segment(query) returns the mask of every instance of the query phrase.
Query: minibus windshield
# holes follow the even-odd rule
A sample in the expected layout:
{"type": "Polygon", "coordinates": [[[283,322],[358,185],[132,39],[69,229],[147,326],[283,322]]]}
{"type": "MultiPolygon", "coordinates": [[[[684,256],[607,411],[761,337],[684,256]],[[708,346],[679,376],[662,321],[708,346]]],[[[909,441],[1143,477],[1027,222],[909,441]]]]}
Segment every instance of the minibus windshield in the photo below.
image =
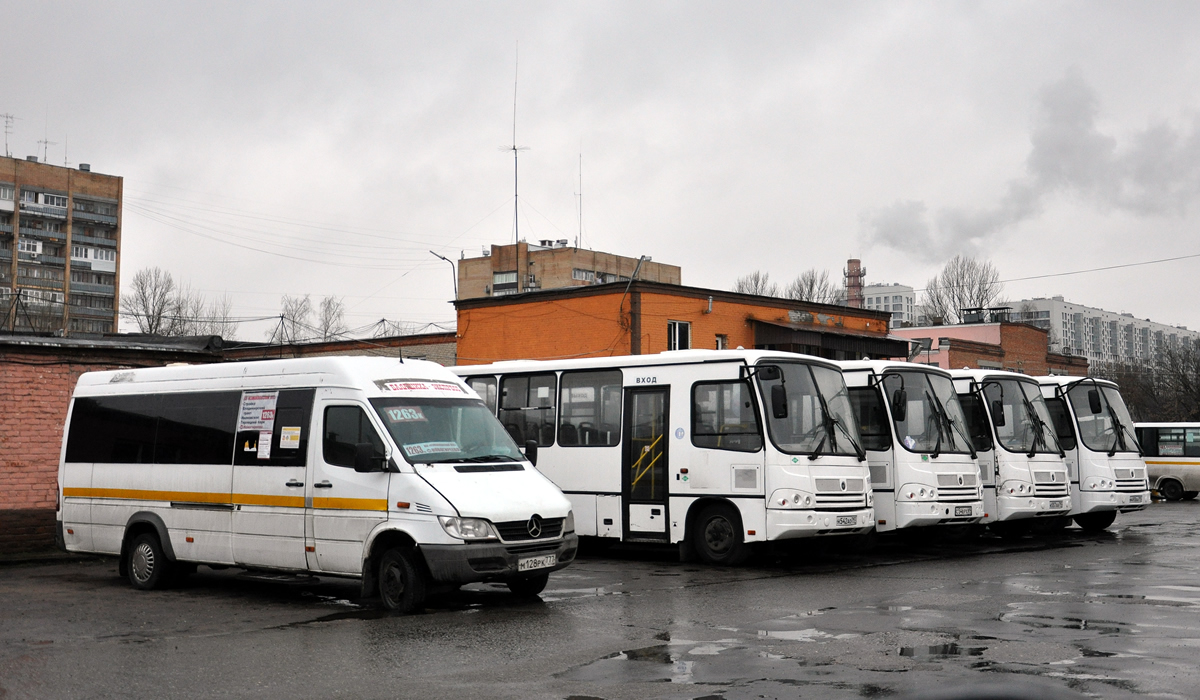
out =
{"type": "Polygon", "coordinates": [[[1139,447],[1134,432],[1132,419],[1119,391],[1115,388],[1084,380],[1076,384],[1067,392],[1078,422],[1080,437],[1085,446],[1095,452],[1139,452],[1139,447]],[[1099,399],[1099,412],[1094,413],[1089,394],[1095,390],[1099,399]]]}
{"type": "Polygon", "coordinates": [[[388,399],[374,398],[371,402],[386,426],[393,440],[408,463],[487,462],[510,462],[524,460],[522,454],[512,439],[482,401],[467,399],[418,398],[388,399]]]}
{"type": "Polygon", "coordinates": [[[965,417],[950,379],[929,371],[888,371],[883,380],[885,399],[891,407],[897,441],[911,452],[937,455],[941,453],[967,454],[971,452],[965,417]]]}
{"type": "Polygon", "coordinates": [[[760,369],[758,376],[759,386],[767,406],[766,415],[771,440],[779,450],[791,454],[808,454],[814,457],[819,454],[862,456],[861,442],[847,388],[840,372],[822,366],[791,362],[770,362],[770,366],[779,367],[779,377],[766,379],[760,369]],[[783,386],[786,402],[786,416],[779,416],[775,409],[772,391],[775,386],[783,386]]]}
{"type": "Polygon", "coordinates": [[[989,406],[997,440],[1007,451],[1027,454],[1048,453],[1059,454],[1059,448],[1051,417],[1038,387],[1035,383],[1012,379],[988,379],[983,382],[983,391],[989,406]]]}

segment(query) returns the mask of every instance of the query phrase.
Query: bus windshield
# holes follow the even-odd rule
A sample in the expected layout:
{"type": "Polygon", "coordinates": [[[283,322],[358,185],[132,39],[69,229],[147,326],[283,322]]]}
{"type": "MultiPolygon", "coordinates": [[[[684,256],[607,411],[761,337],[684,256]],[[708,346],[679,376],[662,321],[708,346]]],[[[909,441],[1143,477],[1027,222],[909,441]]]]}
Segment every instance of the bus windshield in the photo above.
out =
{"type": "Polygon", "coordinates": [[[467,399],[414,398],[410,399],[375,398],[370,400],[405,459],[410,463],[477,462],[510,462],[523,460],[523,456],[512,439],[482,401],[467,399]]]}
{"type": "Polygon", "coordinates": [[[1037,383],[1012,379],[988,379],[983,384],[983,391],[990,407],[997,440],[1009,452],[1023,452],[1031,456],[1038,453],[1059,453],[1059,446],[1054,431],[1051,417],[1037,383]]]}
{"type": "Polygon", "coordinates": [[[1081,441],[1093,452],[1138,452],[1139,448],[1134,432],[1132,419],[1118,389],[1085,380],[1076,384],[1067,392],[1078,422],[1081,441]],[[1089,393],[1096,390],[1099,400],[1099,412],[1093,413],[1089,393]]]}
{"type": "Polygon", "coordinates": [[[937,455],[944,452],[966,454],[971,452],[965,417],[950,379],[929,371],[889,371],[883,378],[884,395],[891,407],[897,441],[911,452],[937,455]],[[904,407],[897,405],[902,398],[904,407]]]}
{"type": "Polygon", "coordinates": [[[822,366],[791,362],[768,363],[780,369],[779,377],[765,379],[760,369],[758,376],[759,387],[767,406],[768,427],[771,440],[780,451],[790,454],[807,454],[814,457],[820,454],[858,456],[862,454],[861,442],[847,388],[840,372],[822,366]],[[777,417],[772,400],[772,387],[782,386],[786,395],[786,416],[777,417]]]}

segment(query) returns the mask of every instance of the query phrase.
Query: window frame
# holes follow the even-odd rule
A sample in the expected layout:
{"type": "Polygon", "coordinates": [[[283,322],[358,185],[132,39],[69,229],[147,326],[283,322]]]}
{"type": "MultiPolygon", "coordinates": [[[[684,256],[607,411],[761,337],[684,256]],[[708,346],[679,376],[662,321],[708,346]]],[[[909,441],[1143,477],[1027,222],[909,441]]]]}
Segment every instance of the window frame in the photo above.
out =
{"type": "MultiPolygon", "coordinates": [[[[579,447],[588,448],[616,447],[621,445],[624,407],[624,374],[620,368],[600,369],[594,368],[560,372],[557,381],[557,392],[558,398],[556,407],[555,434],[555,444],[562,447],[573,448],[579,447]],[[595,420],[597,435],[606,432],[599,427],[610,424],[602,422],[601,418],[604,414],[605,400],[602,389],[614,386],[617,388],[617,413],[615,427],[608,431],[610,438],[608,442],[586,444],[579,437],[575,443],[563,443],[562,436],[566,404],[563,399],[563,392],[567,387],[568,378],[589,374],[598,375],[603,374],[616,376],[616,384],[594,384],[588,385],[598,390],[599,394],[594,401],[598,413],[595,420]]],[[[581,430],[582,421],[578,424],[571,424],[577,431],[581,430]]]]}
{"type": "MultiPolygon", "coordinates": [[[[693,382],[690,392],[690,429],[692,446],[697,448],[727,451],[751,454],[764,451],[766,443],[765,431],[759,406],[758,393],[748,379],[712,379],[693,382]],[[753,415],[756,432],[722,433],[718,425],[716,433],[701,433],[697,431],[697,418],[699,414],[697,396],[699,390],[708,386],[732,386],[741,385],[744,389],[748,398],[753,415]],[[721,437],[755,435],[758,437],[758,444],[754,449],[720,446],[721,437]],[[717,445],[697,444],[697,437],[717,437],[717,445]]],[[[718,400],[724,395],[719,393],[718,400]]]]}

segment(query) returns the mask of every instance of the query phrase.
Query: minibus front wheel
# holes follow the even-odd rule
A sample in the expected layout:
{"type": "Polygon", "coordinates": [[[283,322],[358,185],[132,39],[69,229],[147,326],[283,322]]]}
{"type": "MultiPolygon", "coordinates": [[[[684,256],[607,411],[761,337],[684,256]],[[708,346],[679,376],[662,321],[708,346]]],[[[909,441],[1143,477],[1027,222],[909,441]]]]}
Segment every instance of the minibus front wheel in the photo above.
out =
{"type": "Polygon", "coordinates": [[[1115,522],[1117,512],[1113,510],[1096,512],[1081,514],[1074,516],[1075,523],[1086,532],[1091,533],[1102,532],[1115,522]]]}
{"type": "Polygon", "coordinates": [[[378,588],[383,607],[390,611],[405,614],[418,610],[423,606],[426,593],[426,581],[421,571],[415,564],[410,552],[396,547],[385,552],[380,559],[378,573],[378,588]]]}
{"type": "Polygon", "coordinates": [[[531,598],[540,594],[545,588],[548,583],[549,572],[540,574],[510,579],[506,581],[506,585],[515,596],[523,598],[531,598]]]}
{"type": "Polygon", "coordinates": [[[699,513],[694,522],[692,532],[694,549],[701,559],[707,563],[721,565],[735,565],[744,562],[750,555],[749,549],[743,538],[741,520],[736,510],[731,506],[724,504],[714,504],[706,507],[699,513]]]}

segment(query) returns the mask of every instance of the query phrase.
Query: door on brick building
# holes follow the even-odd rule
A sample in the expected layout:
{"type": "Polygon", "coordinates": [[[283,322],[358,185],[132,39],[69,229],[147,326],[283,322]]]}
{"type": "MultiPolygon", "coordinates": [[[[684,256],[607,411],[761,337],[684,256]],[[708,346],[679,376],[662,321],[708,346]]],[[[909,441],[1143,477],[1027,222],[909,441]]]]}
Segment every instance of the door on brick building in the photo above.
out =
{"type": "Polygon", "coordinates": [[[658,387],[650,389],[628,389],[625,396],[622,493],[624,510],[624,539],[666,541],[668,536],[668,447],[669,387],[658,387]]]}

